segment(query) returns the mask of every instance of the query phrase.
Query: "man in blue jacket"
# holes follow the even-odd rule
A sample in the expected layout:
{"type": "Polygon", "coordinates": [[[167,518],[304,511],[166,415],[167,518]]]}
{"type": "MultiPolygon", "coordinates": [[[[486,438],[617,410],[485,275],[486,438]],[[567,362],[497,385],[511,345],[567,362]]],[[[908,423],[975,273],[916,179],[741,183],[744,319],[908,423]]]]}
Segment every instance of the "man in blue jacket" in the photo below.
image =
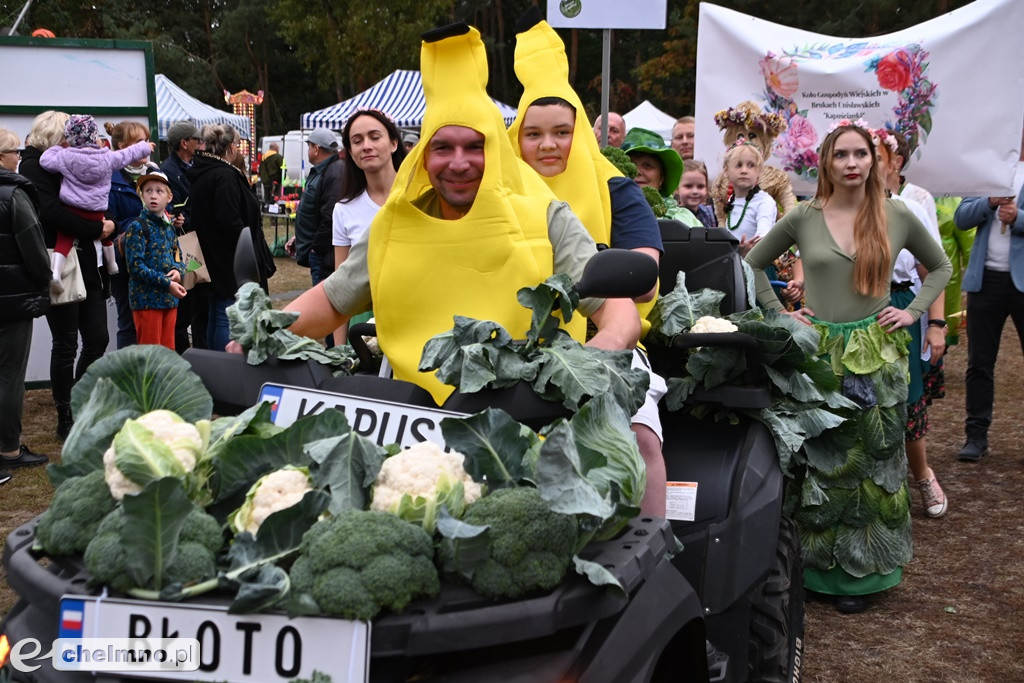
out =
{"type": "Polygon", "coordinates": [[[1024,351],[1024,210],[1024,140],[1022,140],[1020,160],[1017,165],[1012,185],[1017,191],[1017,196],[967,198],[962,202],[955,212],[954,219],[958,229],[965,230],[978,227],[967,268],[963,278],[963,290],[968,293],[967,303],[968,366],[966,373],[966,443],[957,456],[960,461],[976,462],[989,452],[987,434],[992,419],[994,392],[994,368],[1003,329],[1008,316],[1012,318],[1024,351]]]}
{"type": "Polygon", "coordinates": [[[339,142],[332,132],[322,127],[311,131],[307,139],[308,160],[312,165],[296,212],[294,250],[299,266],[310,267],[312,284],[316,285],[334,270],[333,261],[333,249],[331,238],[334,206],[341,197],[342,165],[338,156],[339,142]],[[320,244],[326,235],[326,249],[320,244]]]}

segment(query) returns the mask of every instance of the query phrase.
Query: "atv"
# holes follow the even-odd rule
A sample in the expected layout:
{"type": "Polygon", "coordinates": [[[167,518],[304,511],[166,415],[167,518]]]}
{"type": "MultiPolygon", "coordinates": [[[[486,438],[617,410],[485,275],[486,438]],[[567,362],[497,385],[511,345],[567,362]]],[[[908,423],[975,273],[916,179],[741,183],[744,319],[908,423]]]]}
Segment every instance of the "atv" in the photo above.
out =
{"type": "MultiPolygon", "coordinates": [[[[798,543],[792,524],[781,516],[782,479],[771,436],[758,421],[729,425],[701,423],[664,412],[665,452],[670,486],[681,490],[668,514],[676,519],[636,518],[615,540],[589,544],[583,555],[609,569],[626,590],[621,596],[572,576],[552,593],[531,599],[494,603],[463,587],[446,584],[437,598],[415,602],[402,614],[379,616],[372,624],[368,648],[368,681],[527,681],[799,681],[804,619],[798,543]]],[[[381,442],[395,441],[396,425],[403,424],[402,439],[421,440],[443,416],[473,413],[496,406],[537,430],[563,414],[561,406],[539,399],[528,386],[454,395],[440,408],[416,385],[370,374],[336,377],[314,362],[273,361],[250,367],[241,356],[191,349],[186,356],[213,396],[217,414],[235,414],[262,399],[276,400],[282,420],[333,407],[345,411],[356,430],[381,442]]],[[[4,556],[9,582],[22,598],[0,626],[11,644],[29,636],[47,642],[55,636],[63,596],[90,595],[80,563],[52,561],[45,565],[31,552],[33,521],[10,534],[4,556]]],[[[689,230],[665,220],[666,255],[661,271],[661,283],[674,282],[676,270],[708,275],[709,286],[728,291],[736,308],[746,305],[735,241],[726,231],[689,230]]],[[[224,656],[217,666],[179,677],[183,680],[278,680],[280,673],[241,674],[240,664],[224,656]]],[[[578,288],[584,293],[626,295],[647,288],[587,278],[630,269],[608,265],[589,268],[578,288]]],[[[161,614],[194,613],[209,606],[122,601],[129,612],[158,624],[161,614]]],[[[767,401],[763,382],[752,376],[749,386],[697,398],[722,403],[767,401]]],[[[44,665],[31,674],[15,672],[15,680],[95,680],[57,672],[44,665]]],[[[652,350],[652,363],[693,343],[709,343],[708,335],[681,335],[670,349],[652,350]]],[[[234,620],[270,619],[279,615],[229,615],[218,611],[219,634],[240,628],[234,620]]],[[[321,646],[332,627],[322,623],[298,626],[299,635],[321,646]]],[[[367,368],[371,358],[361,339],[371,328],[354,325],[349,334],[367,368]]],[[[751,345],[738,334],[715,342],[751,345]]],[[[282,622],[271,622],[266,631],[281,633],[282,622]]],[[[600,259],[621,257],[612,250],[600,259]]]]}

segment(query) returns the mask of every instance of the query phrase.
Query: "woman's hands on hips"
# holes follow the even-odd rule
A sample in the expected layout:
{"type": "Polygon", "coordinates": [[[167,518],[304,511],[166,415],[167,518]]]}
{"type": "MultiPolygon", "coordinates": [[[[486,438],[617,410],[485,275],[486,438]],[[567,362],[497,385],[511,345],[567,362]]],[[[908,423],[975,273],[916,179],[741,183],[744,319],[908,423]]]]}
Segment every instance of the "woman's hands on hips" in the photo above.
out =
{"type": "Polygon", "coordinates": [[[913,315],[905,310],[891,306],[887,306],[876,317],[877,322],[887,333],[891,333],[901,328],[908,327],[916,322],[913,315]]]}

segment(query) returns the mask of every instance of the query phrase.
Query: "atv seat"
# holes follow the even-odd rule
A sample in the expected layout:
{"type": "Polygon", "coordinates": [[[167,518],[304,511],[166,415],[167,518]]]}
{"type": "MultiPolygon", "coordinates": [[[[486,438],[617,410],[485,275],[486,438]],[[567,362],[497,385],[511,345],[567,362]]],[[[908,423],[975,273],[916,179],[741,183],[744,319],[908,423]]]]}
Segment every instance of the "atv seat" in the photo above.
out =
{"type": "MultiPolygon", "coordinates": [[[[664,249],[660,265],[659,295],[668,294],[675,287],[678,273],[685,272],[685,286],[690,293],[705,288],[722,291],[725,295],[719,307],[723,316],[749,308],[741,259],[737,250],[738,240],[725,228],[690,228],[675,220],[659,220],[664,249]]],[[[746,357],[747,369],[743,376],[744,385],[724,385],[708,389],[698,388],[689,400],[717,403],[727,407],[755,409],[767,406],[770,397],[764,378],[759,345],[754,338],[742,333],[688,334],[676,335],[667,349],[648,344],[652,366],[664,377],[680,376],[680,363],[687,349],[699,346],[723,346],[741,349],[746,357]]]]}
{"type": "Polygon", "coordinates": [[[718,289],[726,294],[720,309],[724,315],[749,308],[740,257],[737,250],[738,240],[726,228],[688,228],[678,220],[658,220],[664,247],[664,253],[661,260],[659,294],[663,296],[675,287],[677,274],[683,271],[686,275],[686,287],[691,292],[704,288],[718,289]]]}

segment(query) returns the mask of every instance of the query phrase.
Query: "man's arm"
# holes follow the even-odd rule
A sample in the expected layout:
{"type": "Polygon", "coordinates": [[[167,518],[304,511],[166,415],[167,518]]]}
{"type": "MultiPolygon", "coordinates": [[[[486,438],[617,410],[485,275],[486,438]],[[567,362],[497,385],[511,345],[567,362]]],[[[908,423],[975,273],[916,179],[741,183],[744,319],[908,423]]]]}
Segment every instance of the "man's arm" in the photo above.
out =
{"type": "Polygon", "coordinates": [[[639,340],[641,332],[641,322],[635,305],[631,299],[605,299],[603,305],[589,316],[599,331],[587,342],[588,346],[609,350],[633,349],[639,340]]]}
{"type": "Polygon", "coordinates": [[[354,315],[370,309],[371,305],[367,259],[368,236],[371,230],[367,230],[351,248],[348,258],[323,282],[306,292],[287,306],[284,310],[299,312],[300,316],[289,329],[297,334],[319,339],[346,323],[354,315]]]}
{"type": "MultiPolygon", "coordinates": [[[[609,299],[589,298],[581,300],[578,311],[592,320],[599,331],[587,345],[609,350],[631,349],[636,345],[641,333],[639,315],[631,299],[609,299]]],[[[553,201],[548,211],[549,238],[554,252],[554,271],[569,274],[575,283],[580,279],[585,265],[596,252],[596,246],[584,227],[566,204],[553,201]]]]}
{"type": "Polygon", "coordinates": [[[967,230],[987,224],[995,210],[988,197],[972,197],[964,199],[957,208],[954,215],[954,221],[957,228],[961,230],[967,230]]]}

